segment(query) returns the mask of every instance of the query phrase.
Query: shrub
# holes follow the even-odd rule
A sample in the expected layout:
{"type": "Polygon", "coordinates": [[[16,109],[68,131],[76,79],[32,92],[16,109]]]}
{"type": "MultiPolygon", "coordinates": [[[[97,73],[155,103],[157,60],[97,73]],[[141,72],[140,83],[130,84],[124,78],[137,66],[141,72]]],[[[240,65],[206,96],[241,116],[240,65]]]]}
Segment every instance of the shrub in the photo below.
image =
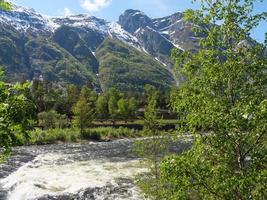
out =
{"type": "Polygon", "coordinates": [[[94,140],[101,140],[101,133],[99,131],[90,129],[85,130],[87,131],[82,132],[82,138],[84,139],[91,140],[89,139],[94,140]]]}
{"type": "Polygon", "coordinates": [[[103,139],[101,140],[113,139],[124,138],[128,137],[133,138],[141,135],[139,133],[137,130],[125,128],[121,127],[117,129],[116,128],[108,127],[98,127],[100,128],[95,128],[87,129],[84,134],[83,137],[85,139],[94,139],[98,140],[103,139]]]}
{"type": "MultiPolygon", "coordinates": [[[[54,143],[58,141],[65,142],[77,142],[81,137],[79,131],[76,129],[51,129],[47,130],[36,130],[29,132],[29,137],[30,139],[28,144],[49,144],[54,143]]],[[[25,144],[25,142],[22,143],[25,144]]]]}
{"type": "Polygon", "coordinates": [[[140,136],[140,132],[136,130],[132,129],[124,128],[121,127],[117,129],[110,127],[98,127],[100,128],[95,128],[87,129],[81,134],[79,130],[80,129],[75,128],[69,129],[58,129],[60,128],[43,130],[37,129],[28,133],[28,137],[22,137],[18,136],[17,139],[17,145],[23,145],[46,144],[52,144],[58,142],[77,142],[82,139],[87,140],[106,140],[124,138],[132,138],[140,136]]]}
{"type": "Polygon", "coordinates": [[[61,115],[55,111],[53,110],[46,112],[42,112],[38,114],[39,124],[41,126],[45,129],[62,128],[66,128],[68,125],[68,120],[66,115],[61,115]]]}

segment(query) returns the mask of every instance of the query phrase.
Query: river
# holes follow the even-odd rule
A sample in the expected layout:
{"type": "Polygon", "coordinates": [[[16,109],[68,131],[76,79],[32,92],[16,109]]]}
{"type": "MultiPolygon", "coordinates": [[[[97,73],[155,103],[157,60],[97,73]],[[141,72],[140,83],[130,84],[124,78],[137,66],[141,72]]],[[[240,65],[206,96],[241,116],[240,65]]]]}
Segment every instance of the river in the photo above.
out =
{"type": "MultiPolygon", "coordinates": [[[[81,144],[59,144],[38,146],[18,147],[14,148],[12,155],[6,163],[0,165],[0,200],[142,200],[143,198],[139,190],[134,183],[134,176],[140,173],[144,173],[148,170],[140,164],[140,160],[131,152],[133,141],[124,139],[110,142],[88,142],[81,144]]],[[[188,147],[188,143],[180,142],[172,146],[172,151],[179,152],[188,147]]]]}

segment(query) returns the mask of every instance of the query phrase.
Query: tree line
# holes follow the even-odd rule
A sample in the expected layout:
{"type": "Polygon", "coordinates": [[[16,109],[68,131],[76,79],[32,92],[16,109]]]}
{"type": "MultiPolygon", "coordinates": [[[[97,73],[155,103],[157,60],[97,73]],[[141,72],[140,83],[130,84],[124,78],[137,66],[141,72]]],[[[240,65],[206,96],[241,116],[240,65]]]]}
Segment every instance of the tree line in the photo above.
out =
{"type": "Polygon", "coordinates": [[[148,101],[148,97],[153,93],[156,94],[157,103],[161,109],[169,109],[170,91],[166,92],[159,91],[154,87],[150,85],[146,85],[143,93],[123,93],[115,88],[111,88],[104,92],[98,93],[95,91],[93,85],[89,82],[81,88],[72,84],[67,84],[63,86],[59,84],[43,80],[36,79],[31,82],[30,86],[26,92],[25,95],[33,105],[33,116],[36,115],[35,125],[48,129],[51,128],[66,128],[74,125],[83,129],[86,127],[91,126],[93,121],[96,120],[102,122],[108,121],[114,124],[118,121],[122,121],[126,122],[138,119],[140,116],[139,108],[144,108],[148,101]]]}

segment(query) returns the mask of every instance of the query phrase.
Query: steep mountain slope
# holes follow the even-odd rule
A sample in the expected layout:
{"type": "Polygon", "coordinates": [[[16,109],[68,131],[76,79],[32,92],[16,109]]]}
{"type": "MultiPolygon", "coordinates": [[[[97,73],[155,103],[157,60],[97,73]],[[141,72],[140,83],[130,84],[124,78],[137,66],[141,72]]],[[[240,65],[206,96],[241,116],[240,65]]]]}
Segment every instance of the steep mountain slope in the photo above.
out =
{"type": "Polygon", "coordinates": [[[3,23],[0,27],[0,65],[3,65],[5,68],[6,74],[10,81],[17,80],[21,80],[25,77],[26,79],[30,78],[31,75],[30,68],[27,55],[25,57],[24,43],[29,39],[23,35],[21,35],[11,26],[4,24],[3,23]]]}
{"type": "Polygon", "coordinates": [[[104,90],[113,86],[119,88],[124,91],[142,91],[145,85],[148,84],[153,85],[162,90],[167,89],[175,85],[175,81],[172,76],[172,75],[168,70],[163,68],[159,63],[148,55],[144,54],[132,47],[130,47],[123,43],[117,40],[106,39],[100,46],[97,50],[96,55],[100,62],[100,72],[99,76],[102,88],[104,90]]]}
{"type": "Polygon", "coordinates": [[[119,18],[118,23],[110,23],[105,20],[83,14],[64,17],[45,17],[31,9],[24,8],[13,4],[12,12],[0,11],[0,65],[5,66],[8,81],[14,81],[27,79],[30,80],[41,77],[44,79],[62,83],[66,82],[82,85],[89,80],[93,82],[96,89],[107,89],[113,86],[117,86],[121,90],[127,90],[142,91],[144,84],[151,84],[163,89],[169,88],[177,85],[170,60],[170,55],[173,48],[185,49],[193,51],[198,48],[197,43],[199,36],[197,38],[190,30],[191,25],[183,20],[183,13],[177,13],[167,17],[156,19],[151,19],[142,12],[135,10],[127,10],[119,18]]]}
{"type": "Polygon", "coordinates": [[[52,37],[53,41],[58,44],[67,51],[79,61],[86,66],[88,66],[93,73],[98,73],[98,62],[95,57],[91,51],[90,47],[88,44],[88,42],[84,41],[84,40],[75,29],[75,28],[63,25],[64,26],[59,27],[54,33],[52,37]]]}
{"type": "Polygon", "coordinates": [[[92,73],[69,53],[49,39],[42,37],[32,37],[28,35],[20,33],[6,25],[0,25],[0,64],[4,66],[6,72],[7,78],[10,82],[16,81],[29,80],[36,78],[42,77],[47,80],[59,82],[66,82],[81,85],[85,84],[89,79],[96,83],[95,75],[92,73]]]}
{"type": "MultiPolygon", "coordinates": [[[[92,71],[93,66],[86,66],[68,52],[54,42],[51,37],[56,27],[56,25],[50,20],[37,13],[33,10],[24,8],[19,6],[13,5],[13,9],[11,12],[1,11],[0,9],[0,65],[4,65],[7,80],[11,82],[26,80],[26,79],[30,80],[41,77],[46,80],[54,81],[62,83],[73,83],[79,85],[84,85],[89,79],[93,82],[97,88],[99,84],[95,75],[92,71]]],[[[90,65],[94,65],[91,62],[90,65]]]]}
{"type": "Polygon", "coordinates": [[[124,12],[119,18],[119,24],[127,31],[137,38],[144,48],[148,52],[155,57],[164,63],[170,65],[170,53],[173,48],[178,48],[182,50],[180,51],[186,50],[195,51],[199,48],[198,41],[200,37],[195,35],[191,30],[192,24],[186,22],[183,18],[183,13],[176,13],[170,16],[165,17],[161,18],[152,19],[139,10],[135,10],[129,9],[124,12]]]}
{"type": "MultiPolygon", "coordinates": [[[[127,31],[135,36],[137,35],[147,34],[147,32],[153,31],[158,34],[165,38],[165,40],[170,42],[176,47],[182,50],[186,49],[187,50],[193,50],[198,48],[197,40],[198,40],[200,36],[196,36],[191,30],[193,24],[186,22],[183,18],[183,13],[176,13],[167,17],[151,19],[141,11],[129,9],[124,12],[119,18],[119,24],[127,31]]],[[[136,38],[141,39],[140,36],[136,38]]],[[[147,41],[150,42],[152,41],[147,41]]]]}
{"type": "Polygon", "coordinates": [[[35,77],[39,75],[40,76],[47,80],[58,82],[66,82],[81,85],[85,84],[89,80],[94,81],[94,76],[85,65],[82,64],[72,56],[72,55],[49,40],[43,39],[37,38],[39,39],[33,39],[28,41],[25,45],[25,51],[28,53],[30,66],[35,77]]]}
{"type": "Polygon", "coordinates": [[[6,24],[10,25],[14,28],[20,32],[28,33],[30,34],[34,34],[37,36],[41,34],[48,34],[54,29],[54,25],[52,23],[49,19],[44,17],[40,14],[36,12],[32,9],[28,9],[14,4],[12,6],[12,12],[0,10],[0,22],[6,24]]]}

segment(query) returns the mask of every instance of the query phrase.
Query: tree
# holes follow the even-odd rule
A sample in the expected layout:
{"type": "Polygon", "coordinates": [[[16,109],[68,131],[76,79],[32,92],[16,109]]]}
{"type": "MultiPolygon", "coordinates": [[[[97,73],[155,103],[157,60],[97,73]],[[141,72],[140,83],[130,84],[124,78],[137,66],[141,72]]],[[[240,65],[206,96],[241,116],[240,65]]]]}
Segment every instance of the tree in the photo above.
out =
{"type": "Polygon", "coordinates": [[[129,110],[129,118],[134,119],[136,116],[137,111],[138,107],[138,103],[136,99],[133,97],[132,96],[129,100],[128,108],[129,110]]]}
{"type": "Polygon", "coordinates": [[[106,96],[104,95],[100,95],[97,100],[96,103],[96,111],[98,119],[99,119],[103,120],[108,118],[108,100],[106,96]]]}
{"type": "Polygon", "coordinates": [[[68,118],[71,118],[72,114],[73,116],[72,109],[73,107],[78,100],[79,99],[80,91],[78,87],[72,84],[68,84],[66,90],[66,96],[65,111],[66,115],[67,113],[68,118]]]}
{"type": "Polygon", "coordinates": [[[81,93],[77,102],[74,106],[73,108],[74,118],[74,125],[78,126],[81,134],[84,134],[85,128],[91,125],[93,120],[95,119],[95,109],[96,93],[86,86],[84,86],[81,91],[81,93]]]}
{"type": "Polygon", "coordinates": [[[32,100],[36,106],[37,110],[37,112],[47,112],[52,109],[56,109],[61,110],[59,105],[57,104],[64,104],[63,97],[63,89],[57,84],[52,83],[52,82],[40,80],[33,80],[31,87],[31,91],[29,96],[32,100]]]}
{"type": "Polygon", "coordinates": [[[187,51],[181,54],[178,50],[173,53],[178,68],[185,80],[176,94],[172,98],[172,104],[175,110],[184,114],[188,126],[180,129],[180,133],[189,132],[194,136],[194,143],[192,149],[179,155],[166,158],[161,167],[162,178],[168,183],[165,190],[165,199],[205,199],[209,200],[232,199],[266,199],[266,179],[267,175],[266,166],[267,101],[265,92],[267,81],[267,71],[266,46],[253,41],[249,37],[250,32],[255,28],[261,19],[266,18],[266,14],[253,14],[254,0],[222,0],[218,1],[202,0],[202,11],[187,11],[184,17],[195,25],[193,29],[198,33],[207,37],[200,39],[201,48],[195,55],[187,51]],[[215,24],[220,21],[220,25],[215,24]]]}
{"type": "Polygon", "coordinates": [[[109,98],[108,105],[109,115],[113,122],[114,123],[118,116],[118,103],[119,99],[123,96],[116,88],[111,88],[110,90],[109,88],[108,94],[109,98]]]}
{"type": "MultiPolygon", "coordinates": [[[[0,81],[0,146],[4,151],[4,156],[5,156],[11,151],[11,147],[17,144],[17,140],[19,136],[28,137],[26,132],[29,127],[30,121],[32,114],[33,106],[31,102],[26,98],[25,93],[29,86],[29,82],[22,85],[18,83],[14,85],[4,83],[4,82],[0,81]]],[[[0,77],[4,76],[3,75],[3,71],[0,71],[0,77]]],[[[0,161],[3,157],[3,155],[0,154],[0,161]]]]}
{"type": "Polygon", "coordinates": [[[155,200],[159,200],[163,199],[162,196],[162,190],[164,185],[161,180],[160,169],[160,164],[163,158],[169,153],[169,149],[170,139],[166,136],[161,134],[160,130],[161,126],[160,120],[158,117],[157,112],[156,93],[154,93],[150,96],[148,104],[145,111],[144,118],[144,136],[149,137],[149,138],[139,141],[135,142],[134,147],[134,151],[139,157],[143,158],[143,160],[148,167],[149,172],[142,174],[138,177],[138,184],[143,191],[150,199],[155,200]]]}
{"type": "Polygon", "coordinates": [[[113,122],[114,124],[115,122],[116,117],[117,119],[118,109],[117,104],[117,100],[115,96],[111,96],[109,99],[108,104],[109,115],[113,122]]]}
{"type": "Polygon", "coordinates": [[[86,127],[90,126],[92,122],[93,118],[93,114],[92,109],[88,103],[85,97],[81,95],[78,101],[73,108],[74,118],[74,122],[73,120],[74,125],[75,125],[80,128],[80,133],[83,134],[86,127]]]}
{"type": "Polygon", "coordinates": [[[7,11],[11,10],[11,4],[10,3],[3,0],[0,0],[0,9],[2,9],[7,11]]]}
{"type": "Polygon", "coordinates": [[[88,84],[84,86],[81,91],[81,95],[84,96],[87,100],[87,102],[89,102],[95,110],[95,107],[98,96],[97,93],[94,91],[91,85],[92,84],[88,84]]]}
{"type": "Polygon", "coordinates": [[[145,91],[146,100],[146,104],[150,104],[149,103],[152,97],[153,98],[154,98],[157,104],[157,102],[159,97],[159,93],[155,87],[151,85],[146,84],[144,89],[145,91]]]}
{"type": "Polygon", "coordinates": [[[126,123],[129,117],[130,113],[129,105],[127,99],[123,98],[122,98],[117,102],[118,110],[118,114],[121,119],[125,120],[126,123]]]}

